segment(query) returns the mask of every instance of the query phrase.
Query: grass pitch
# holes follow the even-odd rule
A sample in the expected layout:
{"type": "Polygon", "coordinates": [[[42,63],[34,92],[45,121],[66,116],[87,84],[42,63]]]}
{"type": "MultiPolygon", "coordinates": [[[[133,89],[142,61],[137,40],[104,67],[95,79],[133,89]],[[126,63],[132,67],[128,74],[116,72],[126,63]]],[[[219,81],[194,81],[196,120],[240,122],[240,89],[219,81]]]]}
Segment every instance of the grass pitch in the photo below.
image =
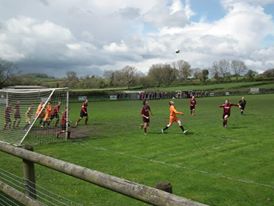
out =
{"type": "MultiPolygon", "coordinates": [[[[222,109],[217,107],[224,102],[225,97],[200,98],[197,102],[196,116],[189,116],[188,100],[175,100],[176,110],[186,112],[181,118],[185,127],[190,131],[188,135],[183,135],[178,126],[174,125],[168,130],[167,134],[161,134],[160,129],[166,125],[169,114],[168,100],[159,100],[149,101],[153,113],[149,134],[145,136],[139,126],[141,122],[140,113],[142,101],[89,102],[89,109],[90,120],[88,126],[91,130],[89,137],[79,140],[47,145],[42,145],[35,147],[35,151],[81,165],[96,170],[151,186],[155,186],[158,181],[166,180],[172,182],[174,194],[210,205],[237,205],[241,206],[258,205],[266,206],[274,205],[274,142],[273,117],[274,109],[273,105],[274,95],[256,95],[254,96],[246,96],[247,104],[245,115],[241,116],[238,108],[233,107],[227,130],[222,127],[222,109]]],[[[144,205],[144,204],[120,195],[58,173],[37,165],[36,175],[38,184],[49,190],[86,205],[144,205]]],[[[21,161],[1,153],[0,166],[5,169],[22,177],[21,161]]],[[[70,119],[75,121],[78,117],[81,104],[73,103],[71,108],[70,119]]],[[[232,103],[237,103],[240,97],[229,97],[232,103]]],[[[79,127],[85,127],[82,120],[79,127]]]]}

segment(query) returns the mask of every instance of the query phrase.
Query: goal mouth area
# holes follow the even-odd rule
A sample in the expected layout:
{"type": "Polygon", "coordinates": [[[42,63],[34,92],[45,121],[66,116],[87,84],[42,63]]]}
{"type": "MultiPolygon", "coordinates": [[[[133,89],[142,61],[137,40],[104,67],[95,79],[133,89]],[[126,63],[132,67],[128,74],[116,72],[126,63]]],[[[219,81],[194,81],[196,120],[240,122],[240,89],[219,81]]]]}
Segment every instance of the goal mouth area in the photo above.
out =
{"type": "MultiPolygon", "coordinates": [[[[56,138],[56,133],[62,130],[61,122],[63,113],[69,108],[69,92],[68,88],[5,88],[0,90],[0,131],[0,140],[14,145],[51,143],[60,141],[61,140],[56,138]],[[41,130],[43,128],[43,132],[36,132],[41,130]]],[[[68,112],[66,112],[66,121],[68,118],[68,112]]],[[[67,128],[65,134],[67,134],[67,128]]],[[[66,124],[68,124],[67,120],[66,124]]]]}

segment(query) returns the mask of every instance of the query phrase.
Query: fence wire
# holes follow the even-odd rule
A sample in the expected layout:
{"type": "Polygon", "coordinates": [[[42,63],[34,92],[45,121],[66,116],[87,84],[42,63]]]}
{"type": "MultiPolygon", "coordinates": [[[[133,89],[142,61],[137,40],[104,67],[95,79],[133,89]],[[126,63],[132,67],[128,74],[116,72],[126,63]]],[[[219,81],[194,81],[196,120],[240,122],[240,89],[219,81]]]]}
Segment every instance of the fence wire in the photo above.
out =
{"type": "MultiPolygon", "coordinates": [[[[49,206],[82,206],[83,204],[78,203],[71,200],[55,193],[39,185],[35,184],[27,184],[30,185],[35,185],[35,188],[31,187],[29,193],[36,196],[38,201],[42,202],[44,205],[49,206]],[[31,192],[36,190],[36,193],[31,192]]],[[[24,193],[25,192],[26,184],[31,182],[15,175],[7,171],[0,168],[0,180],[19,191],[24,193]]],[[[5,205],[9,206],[10,205],[19,205],[17,204],[16,204],[9,198],[3,195],[1,196],[0,197],[0,206],[5,205]]]]}

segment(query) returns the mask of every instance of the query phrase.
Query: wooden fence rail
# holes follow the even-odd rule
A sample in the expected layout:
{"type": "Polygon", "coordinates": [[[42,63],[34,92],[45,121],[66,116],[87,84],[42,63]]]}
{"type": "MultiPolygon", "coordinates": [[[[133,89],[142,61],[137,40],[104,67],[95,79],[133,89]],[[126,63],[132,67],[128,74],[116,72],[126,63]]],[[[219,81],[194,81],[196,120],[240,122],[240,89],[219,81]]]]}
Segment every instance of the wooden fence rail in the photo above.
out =
{"type": "Polygon", "coordinates": [[[207,206],[204,204],[195,202],[185,198],[181,197],[147,186],[143,185],[124,179],[113,176],[94,170],[80,166],[44,155],[24,149],[12,146],[6,143],[0,142],[0,151],[4,152],[22,159],[27,160],[60,172],[74,177],[91,183],[99,186],[130,197],[153,205],[164,206],[207,206]]]}
{"type": "Polygon", "coordinates": [[[11,197],[18,202],[20,202],[22,204],[29,206],[43,206],[43,204],[38,201],[26,196],[25,194],[15,189],[7,184],[3,183],[5,182],[0,181],[0,191],[7,195],[11,197]]]}

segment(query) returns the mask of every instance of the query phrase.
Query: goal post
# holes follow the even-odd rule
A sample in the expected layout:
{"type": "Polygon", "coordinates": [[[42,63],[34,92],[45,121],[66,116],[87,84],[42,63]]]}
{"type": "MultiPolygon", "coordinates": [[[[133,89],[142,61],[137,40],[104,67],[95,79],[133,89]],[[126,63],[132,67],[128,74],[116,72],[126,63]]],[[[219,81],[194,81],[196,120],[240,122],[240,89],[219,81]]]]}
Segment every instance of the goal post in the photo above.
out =
{"type": "Polygon", "coordinates": [[[2,141],[17,145],[30,144],[39,144],[63,141],[68,138],[69,130],[69,123],[68,119],[69,111],[69,88],[63,88],[7,88],[0,90],[0,130],[2,130],[0,137],[0,141],[2,141]],[[59,139],[55,136],[61,131],[62,135],[59,139]],[[65,132],[64,127],[60,123],[65,122],[65,132]],[[62,121],[63,114],[67,117],[62,121]]]}

